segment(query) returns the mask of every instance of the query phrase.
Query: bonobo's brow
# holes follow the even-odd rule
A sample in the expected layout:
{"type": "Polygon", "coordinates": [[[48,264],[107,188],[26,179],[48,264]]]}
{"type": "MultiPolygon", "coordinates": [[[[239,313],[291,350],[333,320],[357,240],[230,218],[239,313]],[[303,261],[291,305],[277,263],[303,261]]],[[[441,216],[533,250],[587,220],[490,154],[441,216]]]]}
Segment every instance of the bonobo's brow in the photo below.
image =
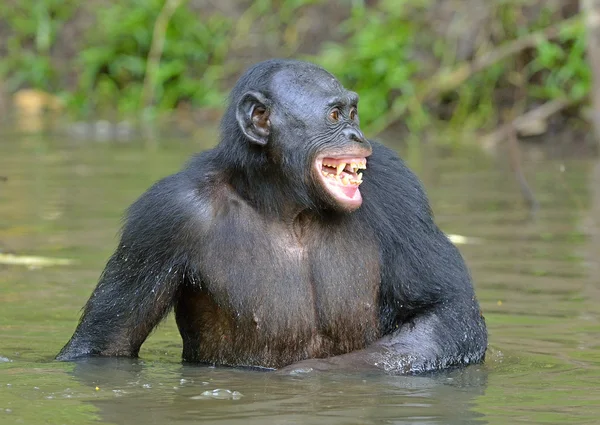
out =
{"type": "Polygon", "coordinates": [[[342,97],[337,96],[330,99],[327,104],[328,107],[332,107],[338,105],[345,105],[347,104],[352,105],[356,105],[358,102],[359,98],[357,94],[357,93],[348,91],[350,92],[346,92],[346,95],[342,97]]]}

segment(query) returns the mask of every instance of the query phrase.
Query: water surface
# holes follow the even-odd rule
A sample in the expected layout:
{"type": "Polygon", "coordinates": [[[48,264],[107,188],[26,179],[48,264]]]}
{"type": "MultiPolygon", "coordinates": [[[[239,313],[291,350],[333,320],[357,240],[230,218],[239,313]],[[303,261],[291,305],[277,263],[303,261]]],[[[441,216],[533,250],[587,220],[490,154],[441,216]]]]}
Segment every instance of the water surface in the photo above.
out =
{"type": "MultiPolygon", "coordinates": [[[[0,424],[175,424],[200,423],[239,424],[434,424],[597,423],[600,413],[600,162],[594,159],[554,157],[536,147],[526,150],[525,172],[541,205],[536,220],[530,220],[512,172],[502,154],[494,155],[472,148],[450,151],[398,149],[425,183],[438,222],[444,231],[469,237],[469,244],[459,246],[472,271],[491,337],[487,363],[431,376],[411,377],[359,374],[349,376],[331,373],[288,377],[253,371],[181,365],[181,341],[172,316],[143,345],[139,360],[95,359],[74,364],[53,362],[53,358],[73,332],[82,307],[115,245],[122,211],[154,181],[179,169],[191,153],[213,145],[196,141],[165,138],[151,143],[139,141],[118,142],[11,134],[0,137],[0,252],[74,259],[75,265],[37,268],[0,264],[0,424]]],[[[215,140],[214,132],[209,131],[196,139],[215,140]]]]}

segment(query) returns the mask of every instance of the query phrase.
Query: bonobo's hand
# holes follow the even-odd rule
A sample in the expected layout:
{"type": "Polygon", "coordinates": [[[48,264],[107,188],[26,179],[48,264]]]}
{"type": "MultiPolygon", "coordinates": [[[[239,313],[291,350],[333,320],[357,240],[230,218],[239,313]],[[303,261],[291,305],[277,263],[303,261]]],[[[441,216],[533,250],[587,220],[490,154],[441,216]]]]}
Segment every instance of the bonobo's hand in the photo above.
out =
{"type": "Polygon", "coordinates": [[[410,372],[410,366],[411,362],[407,359],[402,359],[398,353],[392,353],[387,347],[376,344],[368,348],[334,357],[322,358],[306,359],[277,370],[275,373],[281,375],[296,375],[330,371],[346,373],[357,372],[381,371],[391,373],[405,373],[410,372]]]}
{"type": "Polygon", "coordinates": [[[330,371],[339,367],[331,358],[326,358],[324,359],[308,359],[300,361],[277,370],[274,373],[278,375],[294,375],[307,374],[311,373],[318,372],[330,371]]]}
{"type": "Polygon", "coordinates": [[[424,372],[435,368],[434,356],[416,356],[410,353],[417,350],[411,350],[399,340],[399,335],[389,335],[381,339],[367,348],[338,356],[326,358],[306,359],[277,370],[275,374],[288,375],[294,375],[328,371],[333,371],[346,373],[378,371],[394,375],[404,375],[424,372]]]}

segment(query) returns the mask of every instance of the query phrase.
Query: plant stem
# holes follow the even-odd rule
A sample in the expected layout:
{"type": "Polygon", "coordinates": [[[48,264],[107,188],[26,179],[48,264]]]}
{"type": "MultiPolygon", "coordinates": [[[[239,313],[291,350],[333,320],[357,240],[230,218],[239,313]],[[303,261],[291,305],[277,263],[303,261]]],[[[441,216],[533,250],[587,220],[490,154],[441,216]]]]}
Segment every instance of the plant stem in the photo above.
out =
{"type": "Polygon", "coordinates": [[[153,104],[156,85],[156,81],[164,46],[168,24],[172,16],[184,0],[166,0],[164,5],[156,19],[154,27],[150,50],[148,54],[145,74],[141,99],[142,111],[148,108],[153,104]]]}

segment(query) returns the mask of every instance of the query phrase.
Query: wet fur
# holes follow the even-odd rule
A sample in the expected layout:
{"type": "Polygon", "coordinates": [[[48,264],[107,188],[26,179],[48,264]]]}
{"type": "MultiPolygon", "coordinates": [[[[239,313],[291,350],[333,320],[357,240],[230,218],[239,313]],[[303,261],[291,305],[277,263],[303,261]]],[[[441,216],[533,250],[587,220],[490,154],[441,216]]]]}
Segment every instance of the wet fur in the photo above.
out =
{"type": "MultiPolygon", "coordinates": [[[[309,140],[302,149],[277,142],[264,148],[249,143],[232,117],[236,114],[231,106],[222,120],[222,141],[216,148],[195,156],[182,171],[157,182],[129,208],[121,239],[86,306],[74,335],[58,356],[61,361],[86,356],[136,356],[149,333],[174,308],[183,343],[183,360],[202,363],[279,368],[304,359],[337,356],[366,350],[360,359],[389,371],[409,373],[483,361],[488,337],[467,269],[459,252],[436,226],[423,188],[418,180],[393,151],[374,141],[361,188],[364,204],[351,214],[332,208],[321,198],[316,180],[305,173],[321,148],[309,140]],[[293,220],[279,220],[286,215],[293,220]]],[[[306,78],[312,78],[313,65],[286,61],[268,61],[250,69],[231,92],[231,105],[251,87],[274,99],[273,77],[283,68],[295,69],[306,78]]],[[[302,132],[304,124],[291,117],[290,127],[302,132]]],[[[273,140],[286,138],[274,133],[273,140]]]]}

